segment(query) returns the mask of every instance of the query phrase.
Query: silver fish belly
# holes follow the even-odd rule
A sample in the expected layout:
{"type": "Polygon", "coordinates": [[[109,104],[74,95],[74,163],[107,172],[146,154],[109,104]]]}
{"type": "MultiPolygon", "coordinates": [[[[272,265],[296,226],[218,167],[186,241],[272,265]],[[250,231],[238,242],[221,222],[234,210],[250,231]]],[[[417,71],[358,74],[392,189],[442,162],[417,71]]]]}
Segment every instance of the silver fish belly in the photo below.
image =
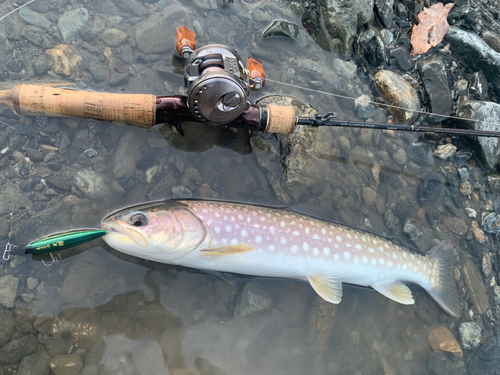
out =
{"type": "Polygon", "coordinates": [[[307,280],[318,294],[329,302],[340,303],[342,295],[342,282],[371,287],[389,298],[403,304],[414,304],[412,292],[403,282],[413,282],[423,287],[440,306],[451,315],[459,316],[460,308],[453,273],[454,249],[447,240],[442,242],[425,254],[415,253],[373,234],[299,214],[288,210],[234,203],[188,200],[159,202],[155,205],[138,206],[122,210],[103,219],[102,227],[110,232],[104,238],[110,246],[133,255],[162,262],[203,269],[259,276],[293,278],[307,280]],[[145,216],[146,225],[131,225],[130,216],[137,212],[145,216]],[[165,237],[159,226],[180,226],[165,237]],[[124,234],[133,240],[123,240],[124,234]],[[163,236],[160,241],[158,232],[163,236]]]}

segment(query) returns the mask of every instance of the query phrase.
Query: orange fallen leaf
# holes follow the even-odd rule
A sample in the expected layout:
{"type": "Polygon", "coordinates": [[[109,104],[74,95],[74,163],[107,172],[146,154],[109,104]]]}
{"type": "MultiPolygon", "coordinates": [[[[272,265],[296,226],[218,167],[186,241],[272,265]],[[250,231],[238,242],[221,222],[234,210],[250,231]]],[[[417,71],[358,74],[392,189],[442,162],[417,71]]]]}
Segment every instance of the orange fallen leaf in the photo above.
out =
{"type": "Polygon", "coordinates": [[[455,3],[449,3],[445,5],[441,3],[436,3],[429,8],[425,8],[418,14],[419,24],[413,26],[411,39],[411,43],[413,47],[413,55],[422,54],[428,51],[432,47],[436,46],[441,42],[448,31],[449,27],[447,20],[448,14],[455,3]]]}

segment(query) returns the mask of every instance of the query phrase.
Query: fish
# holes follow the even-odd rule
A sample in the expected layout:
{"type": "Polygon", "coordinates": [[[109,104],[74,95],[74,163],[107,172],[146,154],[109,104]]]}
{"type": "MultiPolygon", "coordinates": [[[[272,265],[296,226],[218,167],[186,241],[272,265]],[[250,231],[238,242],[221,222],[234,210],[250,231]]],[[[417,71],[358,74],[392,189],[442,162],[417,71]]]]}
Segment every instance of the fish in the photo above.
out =
{"type": "Polygon", "coordinates": [[[341,302],[344,283],[368,287],[399,303],[407,305],[416,303],[406,282],[418,284],[448,313],[455,317],[460,317],[460,302],[454,277],[455,250],[448,240],[442,241],[426,253],[419,253],[398,245],[385,238],[360,230],[301,214],[289,209],[258,206],[249,204],[203,200],[176,200],[172,199],[141,204],[125,208],[110,214],[102,220],[101,227],[108,233],[102,238],[109,246],[121,252],[144,259],[203,270],[266,277],[286,278],[303,280],[309,283],[319,296],[331,303],[337,304],[341,302]]]}

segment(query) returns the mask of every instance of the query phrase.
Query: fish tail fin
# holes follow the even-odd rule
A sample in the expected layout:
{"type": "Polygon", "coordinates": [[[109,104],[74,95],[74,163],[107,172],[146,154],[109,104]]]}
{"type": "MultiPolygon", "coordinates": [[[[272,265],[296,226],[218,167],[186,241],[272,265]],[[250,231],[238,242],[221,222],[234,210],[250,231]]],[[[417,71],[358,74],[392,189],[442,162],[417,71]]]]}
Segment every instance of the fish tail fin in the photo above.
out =
{"type": "Polygon", "coordinates": [[[425,288],[432,298],[448,313],[455,317],[460,317],[460,302],[457,288],[454,276],[454,264],[456,251],[448,239],[439,243],[431,249],[428,253],[438,264],[438,268],[439,272],[437,285],[432,286],[429,288],[425,288]]]}

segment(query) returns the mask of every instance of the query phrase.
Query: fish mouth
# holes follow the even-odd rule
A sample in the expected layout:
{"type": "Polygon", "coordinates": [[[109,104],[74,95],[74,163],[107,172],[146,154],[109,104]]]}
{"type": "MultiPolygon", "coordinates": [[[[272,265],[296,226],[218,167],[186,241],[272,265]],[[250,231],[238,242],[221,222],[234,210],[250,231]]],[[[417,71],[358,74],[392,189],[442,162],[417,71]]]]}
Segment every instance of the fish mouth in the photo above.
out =
{"type": "Polygon", "coordinates": [[[126,228],[119,225],[103,222],[101,225],[102,228],[108,232],[103,238],[111,241],[111,238],[114,243],[118,242],[119,243],[132,242],[139,246],[146,249],[149,245],[149,243],[143,234],[137,231],[126,228]]]}

